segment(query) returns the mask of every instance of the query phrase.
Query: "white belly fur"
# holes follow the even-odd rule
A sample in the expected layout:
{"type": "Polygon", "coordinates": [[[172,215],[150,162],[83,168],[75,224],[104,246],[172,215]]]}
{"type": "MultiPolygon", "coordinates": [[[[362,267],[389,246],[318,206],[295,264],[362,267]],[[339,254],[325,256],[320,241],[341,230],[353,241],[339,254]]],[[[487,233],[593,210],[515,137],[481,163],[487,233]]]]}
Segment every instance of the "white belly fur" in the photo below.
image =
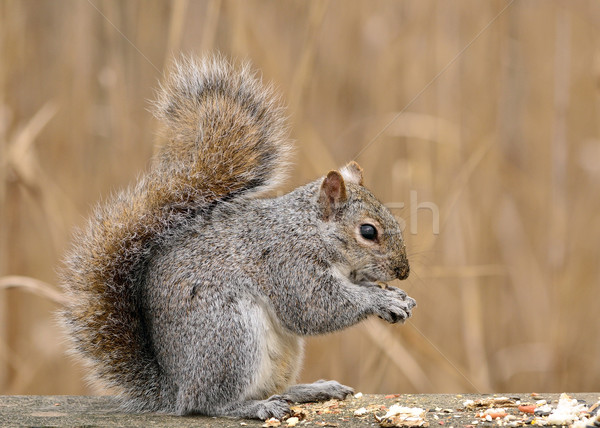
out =
{"type": "MultiPolygon", "coordinates": [[[[244,395],[243,399],[265,399],[272,395],[282,393],[292,384],[296,381],[301,365],[303,354],[303,339],[285,329],[278,320],[269,302],[255,296],[250,304],[252,308],[251,312],[253,326],[257,330],[259,360],[257,369],[253,378],[244,395]]],[[[244,309],[248,312],[248,306],[244,309]]]]}

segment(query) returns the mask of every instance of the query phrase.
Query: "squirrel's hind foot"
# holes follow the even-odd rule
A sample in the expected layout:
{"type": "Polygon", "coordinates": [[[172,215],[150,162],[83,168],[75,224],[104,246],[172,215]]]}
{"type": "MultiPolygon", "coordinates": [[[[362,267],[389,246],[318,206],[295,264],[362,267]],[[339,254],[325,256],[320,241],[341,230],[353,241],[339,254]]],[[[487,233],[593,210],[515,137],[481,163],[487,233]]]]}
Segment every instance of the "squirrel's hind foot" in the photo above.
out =
{"type": "Polygon", "coordinates": [[[265,400],[253,400],[234,402],[214,412],[213,416],[220,416],[238,418],[257,419],[266,420],[270,418],[283,419],[285,416],[290,414],[290,408],[288,400],[283,396],[275,395],[265,400]]]}
{"type": "Polygon", "coordinates": [[[282,395],[290,401],[298,403],[302,403],[322,401],[326,401],[330,399],[336,399],[343,400],[349,395],[354,393],[354,390],[350,387],[341,384],[336,381],[330,380],[320,380],[311,384],[299,384],[291,387],[282,395]]]}

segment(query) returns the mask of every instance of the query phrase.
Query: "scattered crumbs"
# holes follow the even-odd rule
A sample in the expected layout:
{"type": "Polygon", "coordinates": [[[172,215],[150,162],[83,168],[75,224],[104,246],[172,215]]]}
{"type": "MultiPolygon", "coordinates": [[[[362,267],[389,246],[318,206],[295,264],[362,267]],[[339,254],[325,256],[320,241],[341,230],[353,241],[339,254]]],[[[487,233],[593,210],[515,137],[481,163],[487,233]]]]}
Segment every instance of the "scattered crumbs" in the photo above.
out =
{"type": "Polygon", "coordinates": [[[281,425],[281,421],[279,419],[273,418],[271,418],[266,420],[262,427],[266,428],[271,427],[277,427],[281,425]]]}
{"type": "Polygon", "coordinates": [[[422,408],[410,407],[404,407],[397,404],[393,404],[385,415],[380,417],[376,416],[376,419],[382,427],[427,427],[428,424],[425,418],[426,411],[422,408]]]}
{"type": "Polygon", "coordinates": [[[315,422],[316,425],[324,427],[336,427],[340,425],[336,423],[334,423],[322,421],[318,422],[315,422]]]}
{"type": "Polygon", "coordinates": [[[569,425],[578,420],[582,413],[587,411],[587,406],[578,402],[576,399],[571,399],[566,393],[561,394],[557,407],[547,418],[546,421],[548,424],[563,425],[569,425]]]}

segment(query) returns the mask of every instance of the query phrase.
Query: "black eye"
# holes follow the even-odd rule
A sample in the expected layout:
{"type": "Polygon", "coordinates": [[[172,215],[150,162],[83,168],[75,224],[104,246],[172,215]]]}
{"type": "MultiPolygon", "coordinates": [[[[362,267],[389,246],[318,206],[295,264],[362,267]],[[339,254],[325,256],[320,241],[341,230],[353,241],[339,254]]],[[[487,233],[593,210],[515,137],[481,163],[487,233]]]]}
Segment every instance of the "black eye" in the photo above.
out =
{"type": "Polygon", "coordinates": [[[369,224],[362,224],[360,227],[360,233],[362,237],[368,240],[375,240],[377,237],[377,230],[373,225],[369,224]]]}

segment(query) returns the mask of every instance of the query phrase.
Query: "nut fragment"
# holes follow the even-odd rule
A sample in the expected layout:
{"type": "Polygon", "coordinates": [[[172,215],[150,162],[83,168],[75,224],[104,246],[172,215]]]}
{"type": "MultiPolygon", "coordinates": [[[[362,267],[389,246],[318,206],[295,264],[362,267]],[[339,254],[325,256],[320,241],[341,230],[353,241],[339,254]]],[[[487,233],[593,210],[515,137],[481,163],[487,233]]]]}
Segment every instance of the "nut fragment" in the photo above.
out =
{"type": "Polygon", "coordinates": [[[466,409],[469,410],[488,407],[517,407],[516,400],[506,397],[491,397],[489,398],[485,398],[474,401],[475,400],[466,400],[463,404],[466,409]]]}
{"type": "Polygon", "coordinates": [[[375,416],[376,419],[382,427],[427,427],[428,423],[425,419],[426,410],[419,408],[414,408],[404,407],[397,404],[393,404],[385,415],[381,417],[375,416]]]}
{"type": "Polygon", "coordinates": [[[287,419],[286,422],[288,426],[293,427],[297,425],[299,421],[299,418],[297,417],[291,417],[287,419]]]}
{"type": "Polygon", "coordinates": [[[367,409],[364,407],[362,407],[354,411],[354,416],[363,416],[367,414],[367,409]]]}
{"type": "Polygon", "coordinates": [[[489,408],[483,412],[476,415],[477,416],[481,418],[485,419],[489,421],[493,420],[507,416],[507,413],[505,409],[501,408],[489,408]]]}
{"type": "Polygon", "coordinates": [[[536,405],[520,405],[519,407],[518,405],[518,410],[524,413],[534,414],[536,405]]]}
{"type": "Polygon", "coordinates": [[[277,427],[281,425],[281,421],[278,419],[274,418],[270,418],[269,420],[268,418],[262,426],[263,428],[276,427],[277,427]]]}
{"type": "Polygon", "coordinates": [[[294,406],[290,407],[290,416],[292,417],[296,417],[300,420],[304,420],[307,416],[307,414],[308,414],[306,410],[299,406],[294,406]]]}

